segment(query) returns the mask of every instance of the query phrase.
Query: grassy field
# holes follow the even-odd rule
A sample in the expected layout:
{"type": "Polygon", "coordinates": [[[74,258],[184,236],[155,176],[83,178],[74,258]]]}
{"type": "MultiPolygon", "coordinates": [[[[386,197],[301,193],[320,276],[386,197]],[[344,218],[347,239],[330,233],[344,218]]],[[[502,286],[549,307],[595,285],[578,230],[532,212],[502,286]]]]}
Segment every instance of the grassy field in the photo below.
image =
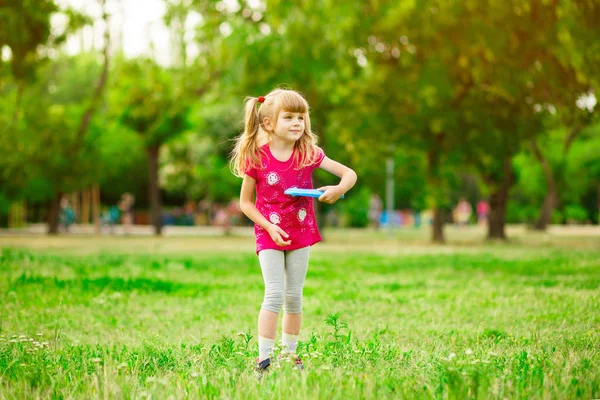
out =
{"type": "Polygon", "coordinates": [[[314,247],[305,288],[303,329],[299,351],[307,368],[300,373],[284,363],[259,381],[253,373],[256,350],[256,319],[264,288],[251,237],[181,237],[177,238],[0,236],[0,399],[47,398],[269,398],[314,399],[397,398],[600,399],[600,238],[592,236],[534,234],[515,231],[511,244],[481,242],[481,231],[450,229],[450,244],[441,247],[427,244],[425,231],[405,231],[392,235],[350,231],[328,232],[327,241],[314,247]]]}

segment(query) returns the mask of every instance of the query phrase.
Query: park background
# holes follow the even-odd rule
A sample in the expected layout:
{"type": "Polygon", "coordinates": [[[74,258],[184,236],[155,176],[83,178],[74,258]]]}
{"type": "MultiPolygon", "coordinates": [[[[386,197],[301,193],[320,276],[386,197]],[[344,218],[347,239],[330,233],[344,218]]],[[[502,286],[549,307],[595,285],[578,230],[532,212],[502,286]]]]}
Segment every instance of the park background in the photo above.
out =
{"type": "MultiPolygon", "coordinates": [[[[595,0],[259,1],[151,0],[12,0],[0,2],[0,398],[241,398],[256,397],[327,398],[600,398],[600,316],[597,311],[600,300],[600,124],[597,101],[600,64],[600,3],[595,0]],[[244,218],[224,219],[216,228],[197,215],[208,207],[234,205],[242,182],[229,171],[228,155],[241,128],[244,97],[260,96],[281,85],[302,91],[311,106],[311,123],[327,155],[355,169],[360,180],[342,201],[316,208],[325,240],[314,248],[305,291],[305,318],[299,351],[308,367],[301,375],[283,366],[259,382],[251,375],[256,351],[255,323],[263,291],[250,225],[244,218]],[[386,209],[421,215],[421,224],[376,230],[369,223],[369,203],[376,194],[386,209]],[[111,219],[111,209],[131,194],[135,200],[132,219],[111,219]],[[474,210],[468,224],[455,225],[456,205],[464,197],[474,210]],[[490,205],[486,221],[478,222],[475,209],[480,200],[490,205]],[[64,199],[69,201],[75,215],[65,214],[64,199]]],[[[337,178],[317,170],[314,186],[333,184],[337,178]]]]}
{"type": "MultiPolygon", "coordinates": [[[[370,194],[384,198],[385,209],[428,210],[434,219],[433,240],[443,240],[443,223],[452,221],[451,212],[462,196],[474,206],[482,199],[490,202],[489,238],[505,238],[504,223],[525,223],[544,230],[548,224],[598,224],[600,181],[600,147],[597,101],[599,54],[597,18],[599,11],[596,1],[428,2],[360,2],[353,6],[321,2],[156,1],[61,1],[11,2],[2,9],[1,109],[0,224],[13,227],[36,222],[47,222],[49,232],[58,232],[61,196],[69,195],[79,223],[98,221],[126,193],[133,193],[138,223],[154,224],[158,233],[165,219],[159,216],[187,203],[225,204],[238,196],[240,183],[228,169],[228,155],[241,128],[243,98],[263,95],[281,84],[302,91],[310,103],[313,126],[327,155],[356,169],[360,179],[347,200],[334,207],[348,226],[366,226],[370,194]],[[394,185],[390,193],[386,180],[391,173],[394,185]]],[[[333,184],[336,180],[319,170],[315,185],[333,184]]]]}

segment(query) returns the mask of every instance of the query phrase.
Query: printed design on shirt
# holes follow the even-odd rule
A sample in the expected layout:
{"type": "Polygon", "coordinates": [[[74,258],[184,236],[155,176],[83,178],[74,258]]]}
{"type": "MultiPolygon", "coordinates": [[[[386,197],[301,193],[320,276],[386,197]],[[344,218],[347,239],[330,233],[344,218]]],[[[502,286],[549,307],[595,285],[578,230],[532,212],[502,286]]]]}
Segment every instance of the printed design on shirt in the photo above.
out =
{"type": "Polygon", "coordinates": [[[275,172],[269,172],[266,177],[267,183],[272,186],[278,183],[280,179],[279,175],[275,172]]]}
{"type": "Polygon", "coordinates": [[[298,211],[297,216],[297,217],[300,222],[304,222],[305,219],[307,215],[307,213],[306,209],[302,208],[298,211]]]}
{"type": "Polygon", "coordinates": [[[279,214],[275,212],[271,212],[269,215],[269,218],[270,222],[276,225],[277,225],[281,222],[281,218],[279,214]]]}

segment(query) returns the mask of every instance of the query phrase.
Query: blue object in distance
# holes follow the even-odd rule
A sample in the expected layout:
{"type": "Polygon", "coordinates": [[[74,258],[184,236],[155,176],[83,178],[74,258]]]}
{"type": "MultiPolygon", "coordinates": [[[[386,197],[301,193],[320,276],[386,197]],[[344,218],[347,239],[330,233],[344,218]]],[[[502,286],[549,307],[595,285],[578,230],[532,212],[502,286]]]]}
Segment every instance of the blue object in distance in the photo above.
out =
{"type": "MultiPolygon", "coordinates": [[[[324,192],[316,189],[304,189],[294,188],[290,188],[284,191],[284,193],[288,195],[296,197],[300,196],[317,198],[321,196],[324,192]]],[[[342,195],[341,198],[344,198],[344,195],[342,195]]]]}

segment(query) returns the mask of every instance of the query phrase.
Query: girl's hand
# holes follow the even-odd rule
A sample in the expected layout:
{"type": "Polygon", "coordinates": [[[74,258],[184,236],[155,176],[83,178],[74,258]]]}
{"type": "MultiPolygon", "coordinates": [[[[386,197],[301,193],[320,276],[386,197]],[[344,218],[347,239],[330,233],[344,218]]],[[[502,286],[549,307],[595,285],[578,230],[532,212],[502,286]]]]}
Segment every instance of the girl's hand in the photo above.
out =
{"type": "Polygon", "coordinates": [[[319,201],[331,204],[335,203],[344,193],[340,190],[339,186],[326,186],[316,189],[324,192],[318,199],[319,201]]]}
{"type": "Polygon", "coordinates": [[[286,241],[282,238],[289,238],[289,235],[278,226],[274,224],[271,224],[267,229],[267,231],[272,239],[277,245],[282,246],[288,245],[291,244],[291,240],[286,241]]]}

